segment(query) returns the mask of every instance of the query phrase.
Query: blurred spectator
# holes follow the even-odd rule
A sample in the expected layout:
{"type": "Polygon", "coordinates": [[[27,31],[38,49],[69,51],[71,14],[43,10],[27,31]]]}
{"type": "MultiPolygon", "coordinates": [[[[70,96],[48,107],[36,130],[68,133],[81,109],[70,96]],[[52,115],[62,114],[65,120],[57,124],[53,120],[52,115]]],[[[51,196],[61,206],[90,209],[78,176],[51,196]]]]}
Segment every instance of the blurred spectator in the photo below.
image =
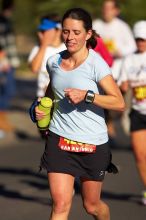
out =
{"type": "Polygon", "coordinates": [[[0,106],[3,107],[0,112],[0,138],[4,137],[5,135],[5,130],[9,130],[10,128],[10,124],[7,128],[7,125],[5,125],[6,115],[4,110],[7,109],[8,105],[7,100],[9,95],[7,91],[7,74],[9,74],[10,70],[10,65],[8,57],[6,56],[6,52],[3,50],[1,46],[0,47],[0,106]]]}
{"type": "Polygon", "coordinates": [[[96,31],[103,39],[109,51],[112,55],[115,60],[114,64],[113,65],[113,75],[116,80],[117,80],[119,76],[118,59],[123,57],[135,51],[136,50],[136,46],[132,32],[128,24],[124,21],[118,17],[120,13],[120,7],[117,1],[115,0],[104,0],[102,6],[102,18],[96,19],[93,22],[93,27],[96,31]]]}
{"type": "Polygon", "coordinates": [[[134,26],[134,34],[137,46],[137,52],[130,55],[125,58],[122,65],[121,72],[121,76],[120,78],[121,90],[126,93],[129,87],[132,91],[132,109],[130,113],[130,122],[131,140],[138,170],[144,185],[145,190],[143,194],[142,201],[143,204],[146,205],[146,21],[138,21],[134,26]]]}
{"type": "Polygon", "coordinates": [[[1,86],[0,103],[0,127],[1,133],[3,133],[7,131],[12,131],[13,127],[10,123],[7,116],[7,110],[9,109],[10,101],[12,97],[15,93],[15,79],[14,81],[15,68],[19,67],[20,62],[19,57],[18,59],[15,41],[15,37],[12,26],[11,17],[13,10],[14,2],[11,0],[3,0],[2,3],[2,10],[0,14],[0,41],[1,49],[3,49],[1,52],[1,57],[4,63],[4,59],[8,59],[9,67],[4,70],[1,70],[1,76],[3,79],[3,86],[1,86]]]}
{"type": "Polygon", "coordinates": [[[34,47],[30,53],[29,57],[28,58],[28,62],[31,68],[32,72],[37,73],[38,75],[38,82],[37,97],[43,97],[44,95],[49,82],[49,74],[47,73],[46,66],[47,59],[54,54],[66,49],[66,48],[61,38],[61,26],[60,21],[57,15],[56,14],[52,14],[52,15],[43,16],[37,29],[37,33],[39,41],[39,44],[35,46],[34,47]]]}
{"type": "Polygon", "coordinates": [[[8,72],[10,68],[10,63],[5,51],[4,50],[0,45],[0,73],[4,72],[8,72]]]}
{"type": "MultiPolygon", "coordinates": [[[[104,0],[102,6],[102,18],[95,19],[93,22],[93,27],[96,31],[102,38],[109,51],[112,55],[114,59],[113,66],[112,64],[112,69],[113,77],[117,82],[120,76],[120,70],[123,58],[127,55],[133,53],[136,49],[136,45],[134,39],[133,34],[129,26],[126,22],[119,18],[120,10],[120,6],[117,0],[104,0]]],[[[114,138],[116,134],[113,122],[114,117],[121,117],[121,124],[126,135],[129,131],[129,123],[127,114],[128,114],[129,109],[128,109],[121,115],[117,115],[117,114],[110,111],[106,112],[109,134],[111,138],[114,138]]],[[[130,94],[127,93],[125,100],[128,100],[130,94]]]]}

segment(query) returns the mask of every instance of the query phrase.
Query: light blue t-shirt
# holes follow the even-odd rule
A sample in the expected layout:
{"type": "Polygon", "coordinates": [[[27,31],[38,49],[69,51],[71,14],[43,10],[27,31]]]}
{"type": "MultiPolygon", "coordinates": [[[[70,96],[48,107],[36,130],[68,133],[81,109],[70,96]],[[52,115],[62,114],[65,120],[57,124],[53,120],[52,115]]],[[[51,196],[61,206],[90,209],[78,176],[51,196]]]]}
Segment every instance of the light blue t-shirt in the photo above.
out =
{"type": "Polygon", "coordinates": [[[64,89],[69,88],[74,88],[86,90],[91,90],[98,94],[100,90],[98,83],[101,79],[111,73],[111,71],[109,67],[106,63],[101,57],[101,56],[91,49],[90,48],[88,56],[82,64],[76,68],[72,70],[66,71],[62,69],[59,65],[59,61],[61,58],[61,53],[54,55],[48,59],[47,64],[47,69],[51,79],[51,83],[55,98],[55,105],[53,115],[51,120],[49,129],[60,136],[64,137],[68,139],[80,142],[91,144],[99,145],[107,142],[108,140],[107,128],[104,117],[104,112],[102,108],[97,106],[93,104],[89,104],[84,101],[78,104],[74,105],[68,101],[68,100],[65,96],[64,89]]]}

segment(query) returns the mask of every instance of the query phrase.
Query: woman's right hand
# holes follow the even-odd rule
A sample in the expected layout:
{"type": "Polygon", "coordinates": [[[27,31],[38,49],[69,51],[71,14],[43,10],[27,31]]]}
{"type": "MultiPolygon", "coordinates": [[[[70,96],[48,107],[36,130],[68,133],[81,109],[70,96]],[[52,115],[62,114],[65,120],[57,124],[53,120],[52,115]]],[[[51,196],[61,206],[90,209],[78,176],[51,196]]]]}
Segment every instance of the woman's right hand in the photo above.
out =
{"type": "Polygon", "coordinates": [[[43,111],[39,110],[38,106],[35,107],[35,111],[36,119],[37,121],[43,119],[45,116],[46,115],[43,111]]]}

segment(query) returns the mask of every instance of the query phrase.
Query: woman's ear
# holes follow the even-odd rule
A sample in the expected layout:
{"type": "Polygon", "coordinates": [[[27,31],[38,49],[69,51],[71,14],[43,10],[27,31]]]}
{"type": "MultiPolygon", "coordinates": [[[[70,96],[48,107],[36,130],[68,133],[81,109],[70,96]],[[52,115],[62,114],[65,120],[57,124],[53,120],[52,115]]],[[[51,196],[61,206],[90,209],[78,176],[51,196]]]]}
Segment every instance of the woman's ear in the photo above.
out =
{"type": "Polygon", "coordinates": [[[87,40],[91,38],[93,32],[91,31],[93,30],[88,30],[87,34],[86,39],[87,40]]]}

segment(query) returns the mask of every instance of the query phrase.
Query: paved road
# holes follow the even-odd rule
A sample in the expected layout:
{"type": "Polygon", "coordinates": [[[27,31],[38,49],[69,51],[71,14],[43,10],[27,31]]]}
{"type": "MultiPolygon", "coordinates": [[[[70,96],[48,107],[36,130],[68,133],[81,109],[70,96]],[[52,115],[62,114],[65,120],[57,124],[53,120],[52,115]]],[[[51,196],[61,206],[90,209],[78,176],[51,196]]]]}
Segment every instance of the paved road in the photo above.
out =
{"type": "MultiPolygon", "coordinates": [[[[13,100],[12,107],[9,117],[16,128],[16,134],[9,134],[4,140],[0,140],[0,190],[1,194],[0,201],[0,219],[3,220],[41,220],[39,219],[48,220],[50,212],[51,200],[47,184],[46,173],[38,173],[40,155],[43,153],[44,143],[40,138],[36,128],[31,122],[28,117],[27,109],[30,104],[32,99],[35,95],[36,84],[35,80],[17,80],[17,94],[15,99],[13,100]]],[[[107,175],[105,180],[102,194],[102,198],[109,204],[111,211],[111,220],[146,220],[146,208],[139,204],[140,198],[140,193],[143,189],[136,169],[133,155],[130,146],[129,138],[125,136],[119,126],[119,122],[115,120],[115,124],[117,127],[117,137],[115,146],[112,149],[114,162],[119,166],[121,172],[117,175],[107,175]]],[[[72,220],[88,220],[92,219],[83,209],[80,194],[78,189],[76,186],[76,193],[73,199],[73,203],[69,219],[72,220]]]]}

